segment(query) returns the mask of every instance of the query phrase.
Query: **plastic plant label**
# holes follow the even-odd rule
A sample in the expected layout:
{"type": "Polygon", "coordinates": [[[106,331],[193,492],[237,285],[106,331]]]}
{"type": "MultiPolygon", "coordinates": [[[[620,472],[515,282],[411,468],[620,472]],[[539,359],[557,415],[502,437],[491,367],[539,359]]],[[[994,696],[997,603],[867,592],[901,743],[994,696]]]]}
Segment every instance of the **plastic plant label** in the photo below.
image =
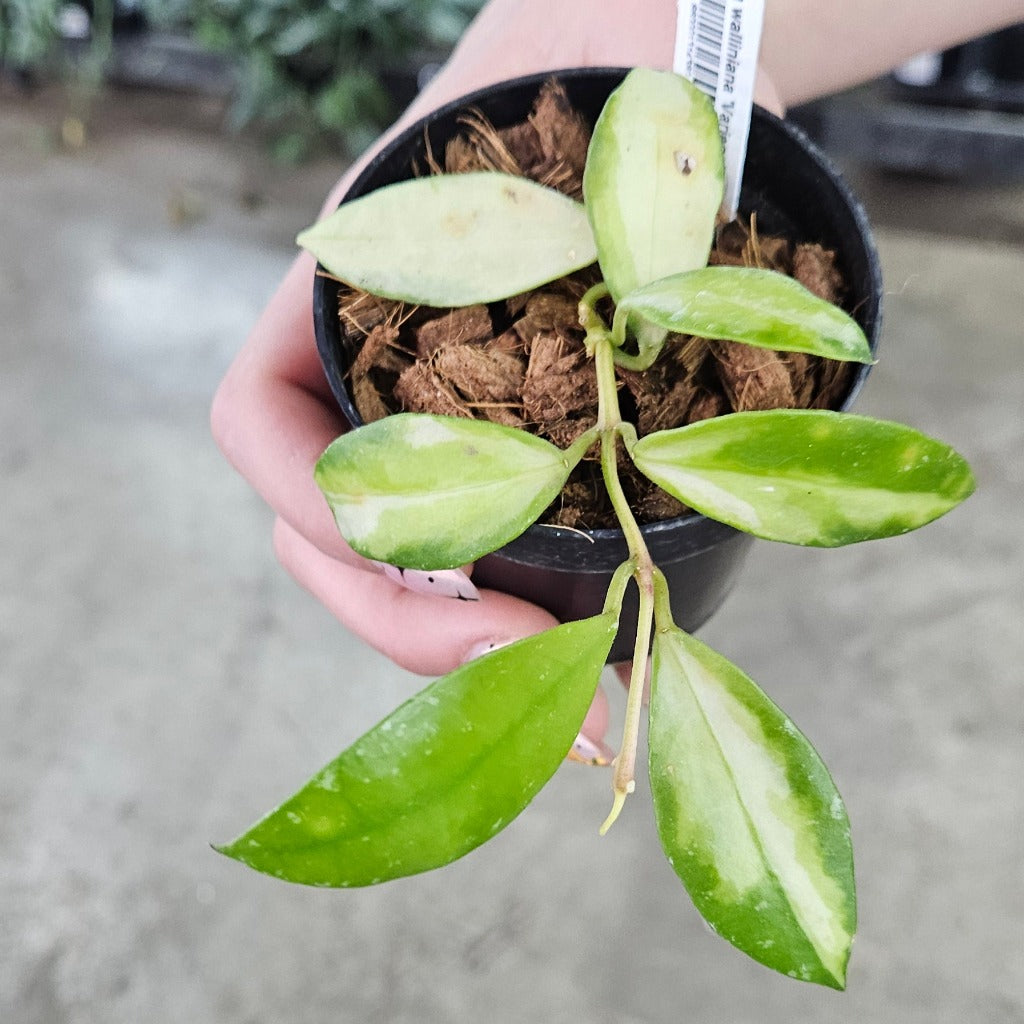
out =
{"type": "Polygon", "coordinates": [[[753,104],[754,87],[764,14],[764,0],[678,0],[677,29],[673,69],[693,82],[712,99],[718,117],[725,156],[725,192],[722,208],[727,219],[733,219],[737,212],[753,104]]]}

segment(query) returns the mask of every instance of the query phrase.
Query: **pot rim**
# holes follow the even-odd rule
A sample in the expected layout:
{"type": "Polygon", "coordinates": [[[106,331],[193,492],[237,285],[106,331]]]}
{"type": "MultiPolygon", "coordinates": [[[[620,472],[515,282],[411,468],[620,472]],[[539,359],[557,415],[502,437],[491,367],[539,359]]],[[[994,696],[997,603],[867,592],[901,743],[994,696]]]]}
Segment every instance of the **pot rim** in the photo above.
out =
{"type": "MultiPolygon", "coordinates": [[[[871,352],[876,355],[880,332],[882,283],[879,257],[865,208],[835,164],[799,126],[756,104],[753,118],[769,125],[797,147],[834,190],[851,217],[867,258],[868,294],[876,297],[873,315],[866,327],[871,352]]],[[[620,66],[565,68],[536,72],[484,86],[447,102],[427,113],[402,130],[373,156],[348,187],[339,204],[346,202],[353,193],[362,194],[369,179],[400,150],[421,137],[427,125],[464,110],[500,91],[540,86],[549,79],[574,80],[593,78],[623,78],[633,68],[620,66]]],[[[586,530],[533,523],[523,534],[500,549],[502,554],[516,561],[524,561],[508,550],[539,534],[555,542],[562,537],[580,540],[582,534],[594,547],[625,544],[621,528],[611,527],[586,530]]],[[[641,532],[649,542],[682,529],[693,529],[703,523],[731,535],[738,531],[698,512],[690,511],[681,516],[642,525],[641,532]]],[[[314,314],[316,341],[322,363],[326,366],[330,343],[327,337],[322,294],[325,278],[318,273],[314,279],[314,314]]],[[[860,393],[871,367],[865,364],[857,369],[846,396],[836,411],[846,412],[860,393]]],[[[339,404],[343,404],[337,393],[335,381],[328,372],[328,382],[339,404]]],[[[343,414],[351,423],[351,418],[343,407],[343,414]]]]}

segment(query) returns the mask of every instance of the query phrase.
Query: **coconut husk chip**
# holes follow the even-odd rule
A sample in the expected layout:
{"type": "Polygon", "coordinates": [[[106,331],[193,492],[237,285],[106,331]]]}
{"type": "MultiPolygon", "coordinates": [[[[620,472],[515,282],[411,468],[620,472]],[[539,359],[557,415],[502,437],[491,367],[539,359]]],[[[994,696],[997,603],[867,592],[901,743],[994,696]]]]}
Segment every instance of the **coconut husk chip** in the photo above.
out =
{"type": "Polygon", "coordinates": [[[369,335],[373,328],[382,324],[392,324],[400,319],[404,307],[403,303],[379,297],[360,290],[343,288],[339,291],[338,308],[339,318],[345,329],[363,335],[369,335]]]}
{"type": "Polygon", "coordinates": [[[665,373],[663,368],[657,364],[649,370],[641,372],[618,369],[617,375],[632,398],[636,410],[635,425],[641,436],[661,430],[678,426],[687,422],[689,409],[698,393],[698,387],[694,378],[688,375],[680,377],[665,373]]]}
{"type": "Polygon", "coordinates": [[[720,391],[701,391],[690,405],[687,423],[691,423],[724,415],[730,411],[727,399],[720,391]]]}
{"type": "Polygon", "coordinates": [[[515,321],[512,328],[524,343],[529,345],[537,335],[544,333],[555,333],[566,339],[577,337],[582,341],[583,333],[578,324],[578,300],[564,293],[552,292],[538,292],[528,298],[522,316],[515,321]]]}
{"type": "Polygon", "coordinates": [[[450,174],[480,171],[495,171],[525,177],[525,169],[506,145],[500,134],[479,110],[471,110],[459,119],[464,131],[448,142],[444,157],[444,171],[450,174]]]}
{"type": "Polygon", "coordinates": [[[819,360],[819,370],[816,391],[809,404],[808,408],[825,409],[834,408],[841,398],[846,392],[853,369],[849,363],[831,360],[819,360]]]}
{"type": "Polygon", "coordinates": [[[381,419],[391,414],[390,410],[377,387],[369,376],[361,376],[353,379],[352,387],[353,393],[353,401],[364,423],[371,423],[381,419]]]}
{"type": "Polygon", "coordinates": [[[536,334],[531,344],[529,362],[523,385],[523,405],[529,420],[548,429],[570,417],[586,414],[591,424],[596,418],[598,395],[596,377],[582,344],[574,348],[560,333],[549,332],[536,334]]]}
{"type": "Polygon", "coordinates": [[[540,165],[527,171],[541,183],[577,199],[583,198],[583,176],[590,139],[590,131],[583,119],[573,110],[563,85],[550,80],[542,88],[529,119],[538,139],[543,158],[540,165]]]}
{"type": "Polygon", "coordinates": [[[398,343],[401,329],[383,321],[369,331],[354,361],[351,374],[353,390],[353,401],[364,422],[374,422],[389,414],[390,410],[383,397],[408,365],[408,360],[403,354],[398,343]]]}
{"type": "Polygon", "coordinates": [[[803,243],[796,246],[792,263],[792,276],[816,296],[834,304],[842,297],[844,282],[836,264],[836,253],[816,243],[803,243]]]}
{"type": "Polygon", "coordinates": [[[473,414],[508,426],[523,426],[521,392],[523,384],[524,370],[521,360],[514,356],[497,352],[489,352],[475,345],[462,345],[443,348],[437,351],[432,363],[437,376],[451,388],[473,414]]]}
{"type": "Polygon", "coordinates": [[[518,332],[513,328],[504,331],[484,344],[485,351],[492,351],[514,356],[524,363],[528,352],[528,346],[518,332]]]}
{"type": "Polygon", "coordinates": [[[394,394],[401,404],[402,411],[439,414],[467,418],[475,418],[473,410],[455,393],[454,389],[430,362],[417,361],[405,370],[398,379],[394,388],[394,394]]]}
{"type": "Polygon", "coordinates": [[[529,120],[497,131],[497,133],[506,149],[516,162],[517,166],[524,171],[530,168],[540,167],[544,160],[544,154],[538,134],[533,124],[529,120]]]}
{"type": "Polygon", "coordinates": [[[428,359],[438,350],[442,348],[490,341],[495,333],[488,308],[484,304],[453,309],[435,318],[427,320],[414,329],[416,357],[428,359]]]}
{"type": "Polygon", "coordinates": [[[714,341],[710,349],[718,365],[718,374],[733,411],[759,411],[793,407],[795,402],[791,376],[782,356],[773,351],[727,341],[714,341]]]}

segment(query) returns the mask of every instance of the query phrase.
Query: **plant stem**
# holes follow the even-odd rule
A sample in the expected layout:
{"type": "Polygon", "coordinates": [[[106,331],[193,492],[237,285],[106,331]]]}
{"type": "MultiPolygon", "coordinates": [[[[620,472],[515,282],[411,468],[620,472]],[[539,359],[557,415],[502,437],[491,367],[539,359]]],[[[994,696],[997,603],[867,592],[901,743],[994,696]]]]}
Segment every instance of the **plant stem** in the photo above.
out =
{"type": "MultiPolygon", "coordinates": [[[[639,584],[642,576],[650,582],[653,577],[654,566],[639,526],[631,510],[619,479],[617,467],[617,442],[620,434],[628,432],[621,428],[629,426],[617,422],[613,427],[601,430],[601,457],[602,475],[612,506],[625,537],[631,558],[636,562],[634,576],[639,584]]],[[[618,415],[617,401],[614,415],[618,415]]]]}
{"type": "Polygon", "coordinates": [[[619,751],[614,763],[613,782],[613,807],[598,831],[601,835],[605,834],[618,817],[627,797],[635,789],[635,765],[640,725],[642,717],[647,658],[651,635],[654,603],[653,585],[648,577],[648,585],[643,585],[638,571],[637,578],[639,590],[639,608],[636,639],[634,647],[622,740],[619,751]]]}
{"type": "Polygon", "coordinates": [[[655,567],[653,575],[654,585],[654,596],[655,604],[654,611],[656,627],[660,633],[676,627],[672,615],[667,581],[660,569],[655,567]]]}
{"type": "MultiPolygon", "coordinates": [[[[602,468],[604,464],[604,453],[607,446],[606,440],[611,442],[613,466],[614,471],[614,448],[618,429],[622,422],[618,401],[613,352],[610,342],[605,338],[598,338],[594,346],[594,355],[598,389],[598,413],[597,428],[601,435],[602,447],[602,468]]],[[[612,472],[617,484],[617,472],[612,472]]],[[[610,494],[614,507],[615,497],[610,494]]],[[[616,507],[617,515],[620,510],[616,507]]],[[[626,507],[628,513],[628,503],[626,507]]]]}
{"type": "Polygon", "coordinates": [[[630,684],[622,739],[613,774],[613,807],[599,830],[604,835],[619,815],[627,795],[633,791],[636,756],[642,712],[645,671],[654,615],[654,566],[641,531],[622,488],[617,469],[617,448],[619,437],[624,436],[627,444],[637,436],[631,425],[622,422],[617,395],[613,346],[606,329],[592,327],[587,335],[595,360],[599,404],[597,428],[600,434],[602,475],[614,510],[628,545],[633,576],[639,589],[639,610],[630,684]]]}
{"type": "Polygon", "coordinates": [[[609,295],[609,290],[607,285],[602,281],[587,290],[581,299],[578,306],[580,324],[588,334],[587,343],[589,352],[591,348],[591,342],[593,338],[608,335],[608,329],[603,319],[596,310],[596,303],[609,295]]]}
{"type": "Polygon", "coordinates": [[[620,614],[625,590],[634,570],[634,561],[630,558],[616,569],[608,588],[602,613],[613,613],[617,619],[620,614]]]}
{"type": "Polygon", "coordinates": [[[577,438],[564,452],[564,459],[566,466],[570,469],[577,465],[599,437],[599,431],[596,426],[589,429],[577,438]]]}

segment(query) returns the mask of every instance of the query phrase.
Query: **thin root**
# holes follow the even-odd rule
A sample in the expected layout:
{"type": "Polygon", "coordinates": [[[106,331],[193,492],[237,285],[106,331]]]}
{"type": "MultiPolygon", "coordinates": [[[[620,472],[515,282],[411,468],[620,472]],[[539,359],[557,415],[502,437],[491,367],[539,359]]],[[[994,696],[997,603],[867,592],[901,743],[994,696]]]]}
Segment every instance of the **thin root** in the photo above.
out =
{"type": "Polygon", "coordinates": [[[615,822],[619,816],[625,803],[627,795],[633,791],[634,783],[630,782],[629,786],[626,791],[620,790],[614,791],[613,805],[609,814],[599,829],[599,834],[603,837],[615,822]]]}

